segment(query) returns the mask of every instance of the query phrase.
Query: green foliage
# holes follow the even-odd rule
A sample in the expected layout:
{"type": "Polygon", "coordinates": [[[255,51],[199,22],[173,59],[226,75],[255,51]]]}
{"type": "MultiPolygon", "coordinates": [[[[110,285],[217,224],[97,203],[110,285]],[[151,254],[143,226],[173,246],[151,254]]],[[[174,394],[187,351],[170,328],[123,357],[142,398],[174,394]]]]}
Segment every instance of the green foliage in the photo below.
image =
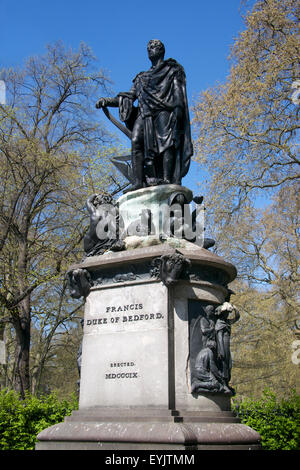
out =
{"type": "Polygon", "coordinates": [[[33,450],[35,446],[37,434],[47,427],[63,421],[65,416],[70,415],[72,411],[78,407],[77,400],[74,394],[67,400],[59,401],[55,394],[38,398],[29,394],[26,395],[24,400],[21,400],[19,395],[14,391],[0,390],[0,450],[33,450]]]}
{"type": "Polygon", "coordinates": [[[242,423],[249,426],[255,430],[260,434],[262,446],[264,450],[300,450],[300,396],[295,393],[288,399],[278,401],[275,394],[267,389],[263,394],[261,400],[255,400],[247,399],[239,403],[233,403],[233,410],[240,418],[242,423]]]}

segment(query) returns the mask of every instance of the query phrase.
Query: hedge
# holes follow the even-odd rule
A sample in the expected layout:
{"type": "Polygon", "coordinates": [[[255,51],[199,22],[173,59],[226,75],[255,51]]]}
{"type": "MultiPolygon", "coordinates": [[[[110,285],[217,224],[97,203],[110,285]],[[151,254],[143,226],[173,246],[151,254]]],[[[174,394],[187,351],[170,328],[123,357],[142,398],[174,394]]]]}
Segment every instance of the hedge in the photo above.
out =
{"type": "Polygon", "coordinates": [[[300,396],[293,392],[290,398],[278,400],[273,392],[265,389],[260,400],[256,400],[246,399],[239,403],[233,402],[232,408],[236,415],[240,418],[242,423],[248,425],[259,433],[261,437],[262,448],[265,450],[300,450],[300,396]]]}
{"type": "Polygon", "coordinates": [[[63,421],[65,416],[70,415],[72,411],[78,407],[77,401],[77,397],[71,395],[70,399],[60,400],[53,394],[40,398],[27,394],[23,401],[16,392],[4,390],[0,392],[0,450],[33,450],[35,447],[37,434],[44,429],[52,425],[63,421]]]}
{"type": "MultiPolygon", "coordinates": [[[[18,394],[13,391],[0,391],[0,450],[34,450],[37,434],[42,430],[52,425],[63,421],[65,416],[70,415],[73,410],[78,408],[77,396],[73,395],[69,399],[59,400],[55,394],[38,398],[27,394],[25,400],[21,400],[18,394]]],[[[236,415],[240,417],[242,423],[254,428],[261,436],[263,450],[300,450],[300,396],[295,393],[288,399],[278,400],[273,392],[265,391],[260,400],[245,399],[241,402],[234,400],[232,408],[236,415]]]]}

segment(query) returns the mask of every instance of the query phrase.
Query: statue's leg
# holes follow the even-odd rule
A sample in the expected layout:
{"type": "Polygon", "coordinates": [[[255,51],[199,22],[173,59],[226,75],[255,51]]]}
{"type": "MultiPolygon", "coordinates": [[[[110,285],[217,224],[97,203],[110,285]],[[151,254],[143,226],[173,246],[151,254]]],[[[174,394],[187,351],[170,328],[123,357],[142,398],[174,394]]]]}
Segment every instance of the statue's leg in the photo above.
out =
{"type": "Polygon", "coordinates": [[[173,113],[165,110],[159,112],[155,118],[155,122],[154,122],[156,138],[160,155],[159,157],[161,162],[162,170],[162,174],[163,184],[168,184],[173,183],[175,166],[174,164],[175,160],[174,134],[173,130],[174,122],[174,118],[173,113]]]}
{"type": "Polygon", "coordinates": [[[163,156],[163,183],[166,184],[170,184],[172,181],[173,183],[172,178],[174,170],[174,168],[175,150],[173,146],[164,151],[163,156]]]}
{"type": "Polygon", "coordinates": [[[144,150],[143,145],[144,141],[143,132],[143,121],[140,115],[136,120],[133,128],[132,135],[132,167],[134,179],[134,183],[130,190],[135,190],[139,189],[143,187],[144,165],[144,150]]]}
{"type": "Polygon", "coordinates": [[[144,134],[145,156],[145,176],[147,185],[149,186],[158,185],[157,176],[157,172],[155,166],[155,159],[157,152],[155,142],[154,127],[152,119],[145,118],[144,127],[144,134]]]}

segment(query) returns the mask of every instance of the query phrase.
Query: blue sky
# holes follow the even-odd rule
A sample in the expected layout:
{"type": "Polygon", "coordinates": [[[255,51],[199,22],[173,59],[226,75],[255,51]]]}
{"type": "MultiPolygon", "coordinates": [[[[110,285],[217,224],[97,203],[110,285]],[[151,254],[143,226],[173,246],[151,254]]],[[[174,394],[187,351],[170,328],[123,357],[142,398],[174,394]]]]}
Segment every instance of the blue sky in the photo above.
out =
{"type": "MultiPolygon", "coordinates": [[[[190,106],[198,93],[219,81],[224,81],[229,69],[228,55],[236,37],[244,29],[240,0],[153,0],[149,1],[127,0],[0,0],[1,27],[0,32],[0,68],[21,65],[27,57],[44,53],[46,44],[61,40],[68,46],[76,48],[82,40],[89,45],[99,61],[99,65],[109,73],[115,93],[128,90],[135,75],[150,66],[146,51],[147,42],[154,38],[162,39],[166,48],[166,57],[172,57],[184,66],[187,77],[187,90],[190,106]]],[[[188,175],[182,182],[193,189],[201,176],[201,170],[194,163],[188,175]]]]}

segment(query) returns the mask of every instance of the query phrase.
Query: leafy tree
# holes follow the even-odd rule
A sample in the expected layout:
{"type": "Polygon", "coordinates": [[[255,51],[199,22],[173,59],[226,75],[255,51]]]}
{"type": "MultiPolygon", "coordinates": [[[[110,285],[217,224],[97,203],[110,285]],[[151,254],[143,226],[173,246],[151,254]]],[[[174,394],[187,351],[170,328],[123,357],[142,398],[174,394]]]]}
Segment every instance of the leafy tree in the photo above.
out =
{"type": "Polygon", "coordinates": [[[233,339],[235,343],[235,357],[233,377],[241,393],[258,393],[265,386],[277,387],[281,394],[287,393],[290,387],[295,385],[296,366],[291,361],[291,347],[294,337],[295,320],[299,317],[299,161],[297,139],[299,107],[293,98],[294,84],[299,77],[299,63],[300,49],[297,34],[299,26],[299,4],[294,0],[258,0],[245,17],[245,29],[236,40],[230,56],[231,64],[229,76],[224,84],[219,84],[201,93],[194,107],[194,119],[197,154],[195,158],[207,171],[208,177],[201,187],[205,195],[207,210],[206,224],[216,240],[216,251],[238,267],[238,279],[233,289],[236,293],[231,300],[241,309],[242,319],[235,327],[233,339]]]}
{"type": "Polygon", "coordinates": [[[258,431],[261,437],[261,443],[264,450],[300,450],[300,430],[299,426],[300,412],[300,396],[293,392],[289,398],[279,400],[274,393],[266,389],[258,400],[245,400],[241,402],[234,402],[233,409],[241,419],[242,423],[247,425],[258,431]]]}
{"type": "Polygon", "coordinates": [[[45,340],[40,340],[41,330],[33,327],[32,336],[32,357],[33,359],[31,367],[32,381],[32,393],[38,393],[38,395],[51,392],[55,392],[59,398],[66,398],[73,393],[77,394],[79,390],[79,374],[77,362],[78,352],[82,338],[82,328],[78,319],[73,317],[71,321],[69,320],[64,327],[57,328],[51,340],[47,342],[47,335],[44,331],[45,340]]]}
{"type": "Polygon", "coordinates": [[[292,100],[293,84],[299,77],[299,66],[300,48],[297,34],[299,30],[299,3],[295,0],[265,0],[256,2],[252,10],[245,18],[246,28],[239,36],[234,45],[230,56],[232,64],[227,82],[202,92],[194,107],[197,144],[197,160],[207,167],[214,193],[214,204],[224,214],[237,209],[259,189],[278,188],[293,182],[299,181],[299,161],[296,133],[299,128],[298,114],[300,109],[292,100]]]}
{"type": "Polygon", "coordinates": [[[254,288],[249,288],[248,284],[237,282],[234,288],[237,294],[234,298],[234,303],[238,308],[241,314],[241,318],[233,327],[231,347],[233,360],[232,377],[232,383],[236,391],[238,399],[249,397],[258,399],[266,387],[273,391],[279,398],[285,398],[289,396],[291,390],[300,390],[298,367],[292,360],[292,345],[295,338],[293,329],[288,326],[285,309],[280,308],[280,304],[275,296],[254,288]]]}
{"type": "Polygon", "coordinates": [[[0,188],[0,249],[1,269],[0,300],[2,311],[1,321],[12,326],[12,337],[16,345],[12,374],[12,386],[24,396],[30,385],[30,362],[31,322],[40,316],[40,325],[44,322],[43,333],[47,332],[49,342],[57,328],[71,315],[75,307],[63,308],[60,304],[63,298],[58,292],[57,309],[51,327],[49,313],[45,305],[46,296],[55,296],[55,282],[61,279],[70,263],[78,260],[80,254],[78,247],[84,235],[86,214],[84,204],[91,190],[116,190],[115,180],[111,178],[112,171],[109,159],[111,139],[100,124],[94,109],[94,103],[99,94],[107,93],[108,79],[103,72],[95,69],[95,60],[89,48],[82,43],[77,51],[68,50],[60,43],[48,46],[45,56],[29,58],[22,70],[3,70],[0,77],[5,81],[8,95],[8,105],[0,105],[0,174],[2,182],[0,188]],[[44,302],[37,306],[44,296],[44,302]]]}

